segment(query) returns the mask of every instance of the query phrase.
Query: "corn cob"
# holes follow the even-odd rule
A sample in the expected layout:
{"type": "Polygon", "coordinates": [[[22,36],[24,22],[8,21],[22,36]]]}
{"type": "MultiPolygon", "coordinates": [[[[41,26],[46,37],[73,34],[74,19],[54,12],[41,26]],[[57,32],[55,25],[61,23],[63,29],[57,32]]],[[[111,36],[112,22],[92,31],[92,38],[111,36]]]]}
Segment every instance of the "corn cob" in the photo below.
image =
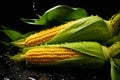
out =
{"type": "Polygon", "coordinates": [[[10,58],[17,62],[24,61],[25,61],[29,64],[39,66],[68,66],[66,67],[79,66],[81,68],[98,68],[104,65],[105,62],[112,57],[113,57],[118,54],[119,51],[120,53],[120,42],[118,42],[109,47],[104,46],[97,42],[76,42],[72,43],[56,44],[39,45],[41,46],[30,47],[24,48],[22,54],[17,54],[11,57],[13,58],[10,58]]]}
{"type": "MultiPolygon", "coordinates": [[[[78,66],[82,68],[97,68],[103,66],[104,62],[109,59],[110,55],[109,57],[108,49],[105,47],[100,45],[99,43],[95,42],[76,42],[72,43],[56,44],[49,45],[51,44],[37,46],[33,47],[24,48],[23,53],[25,53],[20,55],[24,55],[24,60],[29,64],[39,66],[68,66],[70,67],[74,66],[78,66]]],[[[17,57],[12,56],[14,57],[11,59],[17,60],[17,57]]]]}
{"type": "Polygon", "coordinates": [[[29,63],[35,65],[55,65],[62,66],[67,65],[72,66],[73,63],[75,65],[73,66],[78,66],[78,65],[82,67],[83,66],[84,68],[89,66],[89,68],[99,67],[103,66],[106,61],[112,57],[113,57],[119,53],[120,52],[119,47],[120,49],[120,42],[116,42],[116,43],[109,47],[104,46],[100,44],[97,42],[76,42],[72,43],[69,43],[53,45],[49,45],[37,47],[32,48],[25,53],[25,60],[29,63]],[[97,63],[97,67],[96,65],[97,63]],[[94,65],[96,66],[93,66],[94,65]]]}
{"type": "Polygon", "coordinates": [[[44,30],[34,34],[28,37],[23,41],[22,42],[22,43],[18,41],[18,43],[16,40],[15,45],[18,46],[22,47],[27,46],[34,46],[47,43],[48,44],[52,44],[50,43],[54,44],[57,43],[57,44],[61,43],[70,42],[87,41],[97,41],[103,43],[108,40],[112,37],[117,33],[120,19],[120,13],[119,13],[114,16],[112,16],[112,17],[109,21],[105,20],[98,16],[90,16],[80,19],[73,21],[71,21],[65,24],[63,24],[59,26],[54,27],[50,29],[44,30]]]}
{"type": "Polygon", "coordinates": [[[40,66],[61,66],[61,67],[65,66],[69,67],[76,66],[80,66],[82,68],[97,68],[101,66],[103,66],[104,62],[108,59],[109,55],[106,48],[101,46],[101,45],[95,42],[77,42],[79,43],[75,42],[77,43],[69,43],[61,44],[49,45],[45,45],[44,47],[44,45],[37,48],[37,47],[34,48],[27,51],[26,51],[25,55],[25,59],[28,64],[40,66]],[[96,66],[93,66],[94,65],[96,66]]]}
{"type": "Polygon", "coordinates": [[[25,44],[27,46],[34,46],[39,45],[45,43],[49,44],[53,44],[57,43],[58,44],[60,43],[82,41],[96,41],[101,42],[101,43],[106,41],[112,37],[117,31],[118,25],[115,26],[115,25],[114,25],[109,22],[113,22],[111,21],[114,20],[114,22],[114,24],[115,24],[115,22],[117,22],[116,24],[119,24],[118,23],[120,17],[118,16],[117,16],[118,18],[115,17],[115,19],[118,19],[116,20],[115,21],[114,18],[111,20],[109,21],[105,20],[98,16],[90,16],[88,17],[87,17],[73,21],[56,27],[54,28],[43,31],[42,31],[31,36],[26,39],[25,44]]]}
{"type": "Polygon", "coordinates": [[[58,33],[62,30],[67,27],[74,22],[72,21],[70,22],[66,23],[68,24],[57,26],[59,27],[53,27],[53,28],[41,31],[30,36],[25,40],[25,45],[28,46],[35,46],[43,43],[46,42],[52,38],[58,33]]]}
{"type": "Polygon", "coordinates": [[[47,48],[37,48],[29,50],[25,55],[25,57],[26,61],[30,63],[31,64],[37,64],[38,65],[43,64],[41,65],[50,63],[55,62],[61,60],[67,59],[75,57],[78,57],[82,55],[78,52],[72,50],[66,49],[68,48],[56,47],[49,47],[47,48]]]}

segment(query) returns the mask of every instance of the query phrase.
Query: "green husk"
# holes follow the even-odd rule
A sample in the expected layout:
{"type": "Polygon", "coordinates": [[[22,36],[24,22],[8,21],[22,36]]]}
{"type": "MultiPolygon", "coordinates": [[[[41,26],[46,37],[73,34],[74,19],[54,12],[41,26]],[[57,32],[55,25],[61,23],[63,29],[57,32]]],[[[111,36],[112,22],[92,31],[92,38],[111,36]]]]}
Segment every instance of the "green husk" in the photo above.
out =
{"type": "Polygon", "coordinates": [[[110,67],[111,80],[120,80],[120,41],[119,41],[115,43],[111,49],[113,49],[112,54],[114,53],[114,54],[110,60],[111,68],[110,67]]]}
{"type": "Polygon", "coordinates": [[[120,41],[116,42],[109,47],[107,48],[109,48],[111,57],[113,57],[117,55],[118,53],[119,55],[120,49],[120,41]]]}
{"type": "Polygon", "coordinates": [[[119,29],[117,28],[120,24],[120,11],[117,12],[117,13],[112,16],[109,20],[110,23],[114,29],[115,30],[119,29]]]}
{"type": "MultiPolygon", "coordinates": [[[[114,80],[119,80],[120,78],[120,54],[119,54],[110,59],[111,67],[111,79],[114,80]]],[[[120,49],[119,52],[120,53],[120,49]]]]}
{"type": "Polygon", "coordinates": [[[64,29],[64,30],[57,34],[57,35],[47,42],[45,43],[50,44],[52,44],[59,43],[57,44],[62,43],[69,42],[88,41],[94,41],[101,42],[101,43],[111,38],[114,34],[114,30],[112,26],[110,25],[109,21],[107,21],[96,15],[97,16],[91,16],[87,17],[77,20],[67,28],[64,29]]]}
{"type": "Polygon", "coordinates": [[[24,57],[24,53],[23,52],[19,52],[21,53],[18,53],[15,55],[9,58],[15,61],[16,62],[24,62],[25,61],[24,57]]]}
{"type": "Polygon", "coordinates": [[[116,32],[113,32],[116,34],[114,36],[105,42],[103,43],[108,46],[109,46],[116,42],[120,41],[120,10],[119,12],[115,14],[111,17],[109,21],[112,26],[116,32]]]}
{"type": "Polygon", "coordinates": [[[12,42],[11,43],[17,47],[22,48],[26,47],[25,46],[25,42],[26,38],[23,38],[12,42]]]}

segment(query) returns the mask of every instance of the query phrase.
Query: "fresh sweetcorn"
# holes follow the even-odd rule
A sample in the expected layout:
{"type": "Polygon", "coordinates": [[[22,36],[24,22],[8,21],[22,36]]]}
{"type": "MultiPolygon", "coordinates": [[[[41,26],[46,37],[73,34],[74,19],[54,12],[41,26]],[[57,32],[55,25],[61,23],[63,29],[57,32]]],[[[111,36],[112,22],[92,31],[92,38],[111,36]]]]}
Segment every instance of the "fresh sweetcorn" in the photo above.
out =
{"type": "Polygon", "coordinates": [[[38,32],[35,32],[37,33],[31,35],[31,36],[26,37],[26,39],[22,41],[22,43],[19,41],[14,42],[15,45],[18,46],[27,46],[27,47],[40,45],[43,44],[58,44],[67,42],[71,42],[88,41],[96,41],[102,43],[106,42],[107,41],[113,37],[113,36],[117,34],[118,30],[118,27],[120,23],[119,24],[120,20],[120,13],[118,13],[114,15],[109,19],[111,20],[105,20],[102,18],[96,15],[97,16],[93,16],[93,15],[79,19],[71,21],[67,23],[63,24],[62,25],[53,27],[49,29],[38,32]]]}
{"type": "MultiPolygon", "coordinates": [[[[57,44],[61,43],[70,42],[87,41],[96,41],[101,43],[106,41],[116,34],[117,32],[118,25],[117,25],[116,26],[112,24],[111,25],[112,20],[114,20],[114,18],[111,20],[109,21],[105,20],[98,16],[90,16],[88,17],[87,17],[73,21],[67,23],[59,26],[55,27],[54,28],[43,31],[40,32],[32,35],[26,39],[25,44],[27,46],[34,46],[46,43],[49,44],[54,44],[58,43],[57,44]]],[[[117,23],[118,24],[118,23],[120,16],[116,16],[118,17],[118,20],[116,21],[117,23]]],[[[115,24],[115,22],[113,23],[115,24]]],[[[116,20],[116,17],[115,18],[116,20]]]]}
{"type": "Polygon", "coordinates": [[[53,27],[53,28],[41,31],[34,34],[28,37],[25,41],[25,46],[34,46],[44,43],[48,41],[52,38],[58,33],[62,30],[69,26],[69,25],[73,23],[73,21],[69,22],[67,24],[58,26],[57,27],[53,27]]]}
{"type": "Polygon", "coordinates": [[[16,61],[21,61],[17,59],[21,57],[21,56],[22,55],[22,58],[21,59],[23,60],[24,57],[24,61],[28,62],[26,63],[29,64],[39,66],[65,66],[69,67],[74,66],[78,66],[84,68],[97,68],[103,66],[103,64],[104,64],[106,60],[108,60],[110,56],[109,55],[108,49],[100,44],[96,42],[74,42],[72,43],[57,44],[53,44],[49,45],[51,44],[37,46],[24,48],[23,52],[21,55],[19,55],[18,54],[12,57],[12,59],[16,61]]]}
{"type": "Polygon", "coordinates": [[[109,47],[104,46],[97,42],[75,42],[71,43],[57,44],[50,44],[37,46],[24,48],[22,52],[22,54],[17,54],[10,59],[12,59],[17,62],[22,60],[27,62],[27,64],[38,66],[65,66],[70,67],[74,66],[77,67],[77,66],[81,68],[98,68],[104,65],[104,63],[112,57],[118,54],[120,46],[120,42],[118,42],[109,47]]]}
{"type": "Polygon", "coordinates": [[[25,57],[26,61],[30,63],[31,64],[35,64],[40,65],[47,64],[61,60],[67,59],[75,57],[78,57],[82,55],[78,52],[72,50],[66,49],[68,48],[56,47],[49,47],[47,48],[37,48],[29,50],[25,55],[25,57]]]}

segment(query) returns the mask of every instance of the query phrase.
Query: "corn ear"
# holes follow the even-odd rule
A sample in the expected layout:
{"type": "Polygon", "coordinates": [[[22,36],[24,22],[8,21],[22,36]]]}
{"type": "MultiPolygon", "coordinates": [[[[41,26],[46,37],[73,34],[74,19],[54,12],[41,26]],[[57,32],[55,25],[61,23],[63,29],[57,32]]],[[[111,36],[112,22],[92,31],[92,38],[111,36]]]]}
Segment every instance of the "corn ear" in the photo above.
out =
{"type": "Polygon", "coordinates": [[[73,21],[71,21],[65,24],[63,24],[59,26],[54,27],[50,29],[44,30],[34,34],[28,37],[23,41],[21,41],[19,40],[12,43],[16,45],[16,46],[20,47],[24,48],[22,47],[28,46],[26,47],[34,46],[42,44],[53,44],[57,43],[57,44],[61,43],[70,42],[87,41],[96,41],[102,43],[107,42],[108,41],[109,42],[108,43],[112,41],[114,42],[114,38],[113,40],[111,40],[110,39],[115,36],[119,29],[118,30],[118,26],[120,25],[120,13],[116,13],[118,14],[113,15],[108,22],[108,20],[105,20],[98,16],[97,15],[95,16],[91,15],[93,16],[84,17],[84,18],[73,21]],[[107,40],[110,40],[111,41],[109,41],[107,40]]]}
{"type": "Polygon", "coordinates": [[[87,41],[96,41],[102,43],[110,39],[111,38],[117,33],[120,19],[119,13],[114,16],[113,18],[113,15],[109,21],[108,20],[104,20],[104,19],[96,15],[97,16],[90,16],[76,20],[75,21],[71,21],[65,24],[63,24],[59,26],[54,27],[50,29],[44,30],[34,34],[26,38],[25,42],[25,46],[34,46],[47,43],[48,44],[53,44],[57,43],[57,44],[61,43],[70,42],[87,41]]]}
{"type": "Polygon", "coordinates": [[[26,48],[24,57],[27,63],[28,64],[36,66],[54,66],[69,67],[78,66],[82,68],[98,68],[102,66],[103,66],[107,59],[108,60],[110,58],[109,51],[105,46],[103,46],[96,42],[76,42],[72,43],[56,44],[48,45],[44,45],[28,48],[26,48]]]}
{"type": "Polygon", "coordinates": [[[45,48],[37,48],[29,50],[25,55],[25,57],[26,61],[30,63],[31,64],[35,64],[40,65],[47,64],[61,60],[63,60],[67,59],[81,56],[82,55],[78,52],[70,50],[66,48],[58,47],[49,47],[45,48]]]}
{"type": "Polygon", "coordinates": [[[77,67],[77,66],[81,68],[94,68],[92,69],[98,68],[103,66],[106,61],[115,56],[120,52],[120,41],[115,43],[109,47],[104,46],[97,42],[75,42],[71,43],[57,44],[49,44],[37,46],[31,47],[27,47],[23,49],[22,54],[16,54],[10,58],[17,62],[26,61],[27,64],[31,64],[30,65],[39,67],[40,66],[50,66],[67,67],[77,67]]]}
{"type": "Polygon", "coordinates": [[[69,22],[66,24],[55,27],[54,27],[50,29],[44,30],[36,33],[26,38],[25,42],[25,46],[29,46],[27,47],[31,46],[34,46],[42,44],[48,41],[52,38],[58,33],[62,30],[64,29],[74,22],[75,21],[70,21],[72,22],[69,22]]]}
{"type": "Polygon", "coordinates": [[[109,47],[104,46],[97,42],[81,42],[67,43],[61,44],[43,45],[29,48],[26,49],[25,55],[25,59],[28,64],[30,64],[38,66],[52,66],[73,67],[88,68],[86,69],[92,68],[93,68],[93,69],[102,67],[105,63],[105,62],[118,54],[119,54],[120,50],[120,41],[115,43],[109,47]],[[63,55],[64,54],[66,55],[63,55]],[[60,56],[61,55],[63,56],[60,56]]]}

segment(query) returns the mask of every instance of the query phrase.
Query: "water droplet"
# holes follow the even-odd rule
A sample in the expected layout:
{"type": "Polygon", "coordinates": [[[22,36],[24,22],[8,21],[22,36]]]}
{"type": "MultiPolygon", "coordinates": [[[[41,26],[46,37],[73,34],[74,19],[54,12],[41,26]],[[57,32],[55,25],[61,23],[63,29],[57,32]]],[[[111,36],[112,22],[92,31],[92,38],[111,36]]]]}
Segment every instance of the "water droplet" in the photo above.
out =
{"type": "Polygon", "coordinates": [[[32,4],[33,8],[33,10],[36,11],[35,4],[35,2],[33,2],[33,6],[32,4]]]}
{"type": "Polygon", "coordinates": [[[8,78],[4,78],[4,80],[11,80],[8,78]]]}
{"type": "Polygon", "coordinates": [[[93,76],[94,79],[96,79],[96,76],[93,76]]]}
{"type": "Polygon", "coordinates": [[[10,54],[9,50],[7,53],[6,51],[6,54],[10,54]]]}
{"type": "Polygon", "coordinates": [[[29,77],[27,78],[30,80],[37,80],[35,78],[29,77]]]}
{"type": "Polygon", "coordinates": [[[22,75],[19,75],[20,78],[22,75]]]}

